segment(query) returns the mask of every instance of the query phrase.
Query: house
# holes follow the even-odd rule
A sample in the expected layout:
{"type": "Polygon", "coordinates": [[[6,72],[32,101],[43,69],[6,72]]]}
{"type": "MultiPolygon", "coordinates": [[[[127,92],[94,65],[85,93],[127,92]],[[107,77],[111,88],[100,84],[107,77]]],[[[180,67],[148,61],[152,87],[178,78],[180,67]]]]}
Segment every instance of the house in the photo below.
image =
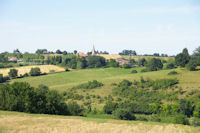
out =
{"type": "Polygon", "coordinates": [[[8,61],[17,61],[18,60],[17,57],[13,56],[9,57],[8,56],[8,61]]]}
{"type": "Polygon", "coordinates": [[[116,59],[115,61],[119,63],[119,65],[122,65],[130,63],[129,62],[129,61],[122,59],[116,59]]]}
{"type": "Polygon", "coordinates": [[[88,55],[80,52],[78,54],[79,57],[88,57],[88,55]]]}

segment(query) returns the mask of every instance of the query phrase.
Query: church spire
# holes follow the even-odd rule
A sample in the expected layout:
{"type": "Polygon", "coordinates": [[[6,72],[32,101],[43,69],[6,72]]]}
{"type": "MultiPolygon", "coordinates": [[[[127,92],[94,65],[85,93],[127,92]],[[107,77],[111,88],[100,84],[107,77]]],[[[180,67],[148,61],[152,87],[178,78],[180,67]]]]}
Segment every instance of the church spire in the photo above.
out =
{"type": "Polygon", "coordinates": [[[95,55],[96,53],[94,45],[93,44],[92,55],[95,55]]]}

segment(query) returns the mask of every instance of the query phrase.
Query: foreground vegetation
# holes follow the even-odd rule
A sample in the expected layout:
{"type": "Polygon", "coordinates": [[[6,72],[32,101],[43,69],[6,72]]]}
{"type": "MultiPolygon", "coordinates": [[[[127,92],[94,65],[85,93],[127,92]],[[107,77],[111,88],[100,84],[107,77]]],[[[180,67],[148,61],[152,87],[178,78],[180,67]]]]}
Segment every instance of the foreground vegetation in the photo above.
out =
{"type": "Polygon", "coordinates": [[[62,133],[69,132],[73,133],[82,132],[108,133],[113,132],[111,133],[116,133],[120,132],[123,133],[127,132],[142,133],[147,133],[145,132],[154,133],[178,133],[176,132],[185,133],[196,133],[200,132],[200,128],[198,127],[186,126],[184,125],[166,124],[154,122],[129,121],[123,121],[108,119],[93,118],[77,117],[62,116],[48,115],[43,115],[19,113],[15,112],[0,111],[0,132],[3,133],[11,133],[16,132],[27,133],[32,133],[36,132],[43,133],[49,132],[50,133],[62,133]]]}

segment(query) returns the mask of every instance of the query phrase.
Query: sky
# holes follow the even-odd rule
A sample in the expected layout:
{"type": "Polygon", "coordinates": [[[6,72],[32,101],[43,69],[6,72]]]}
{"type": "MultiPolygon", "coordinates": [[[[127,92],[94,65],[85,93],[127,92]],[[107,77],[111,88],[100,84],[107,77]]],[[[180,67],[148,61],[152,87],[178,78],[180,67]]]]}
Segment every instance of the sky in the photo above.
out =
{"type": "Polygon", "coordinates": [[[94,44],[97,51],[107,51],[113,54],[116,54],[125,49],[135,50],[139,54],[143,54],[164,53],[170,55],[175,55],[180,52],[186,47],[191,54],[196,48],[200,46],[200,0],[0,0],[0,52],[8,51],[11,52],[17,48],[21,51],[35,52],[38,49],[46,48],[51,51],[54,51],[58,49],[70,51],[77,50],[81,52],[90,52],[94,44]]]}

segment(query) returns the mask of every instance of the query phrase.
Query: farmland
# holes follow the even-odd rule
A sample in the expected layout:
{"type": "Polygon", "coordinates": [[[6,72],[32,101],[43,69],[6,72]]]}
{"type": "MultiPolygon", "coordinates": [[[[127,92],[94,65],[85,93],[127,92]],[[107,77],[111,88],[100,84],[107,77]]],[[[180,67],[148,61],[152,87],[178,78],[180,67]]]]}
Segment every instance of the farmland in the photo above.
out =
{"type": "Polygon", "coordinates": [[[200,127],[195,127],[180,125],[171,124],[167,124],[152,122],[131,121],[127,121],[107,119],[88,118],[80,117],[61,116],[49,115],[36,115],[38,114],[33,115],[24,113],[10,112],[4,111],[0,111],[0,133],[13,133],[17,132],[24,133],[30,132],[28,133],[33,133],[37,132],[44,133],[48,132],[49,133],[63,133],[67,132],[74,133],[80,132],[85,133],[111,133],[109,132],[116,133],[126,133],[130,132],[139,133],[161,133],[159,132],[166,133],[195,133],[200,132],[200,127]]]}
{"type": "MultiPolygon", "coordinates": [[[[48,73],[52,70],[55,72],[61,72],[65,71],[65,69],[58,66],[52,65],[35,65],[31,66],[27,66],[17,67],[12,67],[12,69],[17,69],[18,71],[18,75],[22,75],[26,73],[29,73],[31,69],[31,68],[38,67],[39,67],[42,73],[48,73]]],[[[11,68],[2,68],[4,69],[0,69],[0,73],[4,75],[5,76],[7,76],[9,71],[10,71],[11,68]]]]}

